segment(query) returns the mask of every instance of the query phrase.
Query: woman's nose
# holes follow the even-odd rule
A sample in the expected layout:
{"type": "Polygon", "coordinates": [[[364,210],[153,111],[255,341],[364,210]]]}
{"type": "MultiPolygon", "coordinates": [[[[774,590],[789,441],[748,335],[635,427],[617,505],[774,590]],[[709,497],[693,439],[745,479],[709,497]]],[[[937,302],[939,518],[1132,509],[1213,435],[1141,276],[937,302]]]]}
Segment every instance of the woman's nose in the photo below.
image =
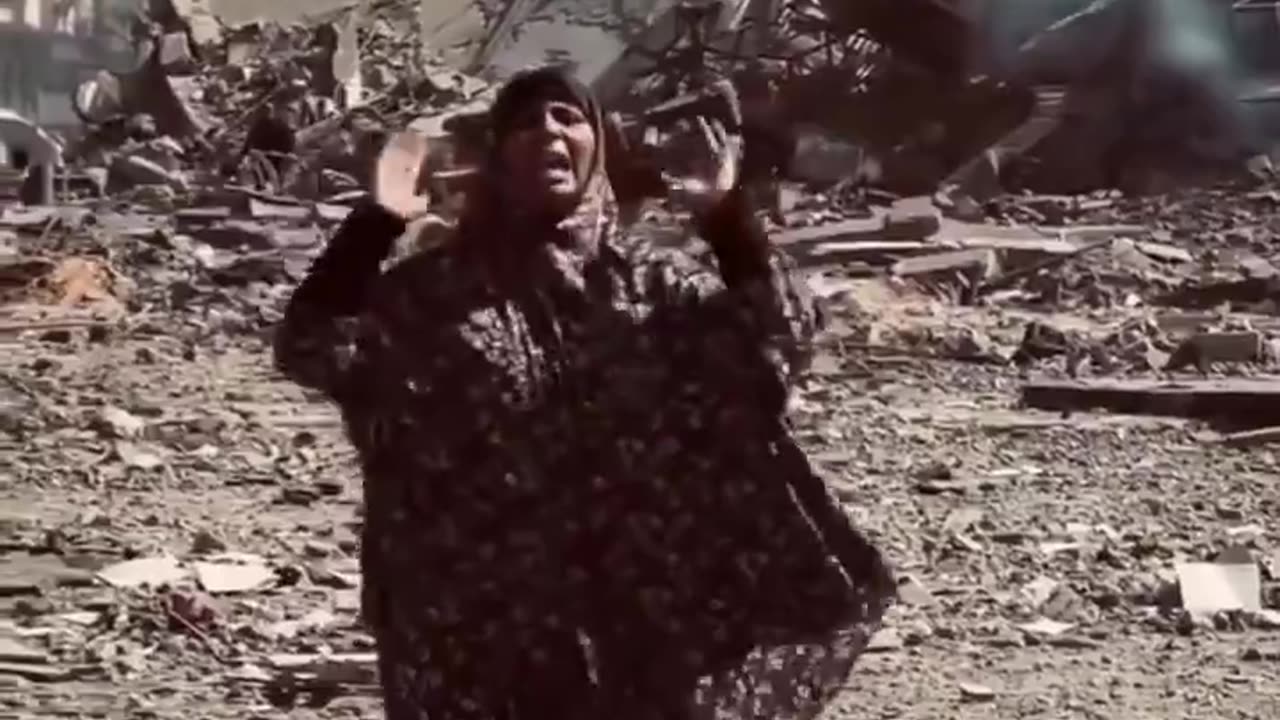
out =
{"type": "Polygon", "coordinates": [[[548,110],[541,113],[541,121],[539,129],[548,134],[557,135],[563,130],[563,124],[558,121],[553,111],[548,110]]]}

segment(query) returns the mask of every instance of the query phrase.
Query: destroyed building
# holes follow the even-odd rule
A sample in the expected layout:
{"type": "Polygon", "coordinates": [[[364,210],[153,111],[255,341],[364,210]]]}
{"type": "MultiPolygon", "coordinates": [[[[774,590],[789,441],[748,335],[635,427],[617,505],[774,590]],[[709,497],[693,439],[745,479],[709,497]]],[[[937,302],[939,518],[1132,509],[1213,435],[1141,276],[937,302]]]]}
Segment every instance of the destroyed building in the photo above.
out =
{"type": "MultiPolygon", "coordinates": [[[[1265,168],[1280,127],[1280,16],[1272,2],[1196,0],[1215,30],[1202,86],[1164,75],[1155,92],[1124,34],[1140,27],[1135,0],[874,1],[478,0],[261,2],[205,0],[156,4],[132,29],[122,62],[96,64],[58,87],[0,80],[0,134],[27,152],[0,172],[0,709],[16,717],[380,717],[376,665],[359,613],[360,491],[339,415],[273,374],[268,345],[285,297],[366,188],[368,164],[387,132],[408,126],[432,138],[426,177],[433,216],[401,238],[405,253],[444,240],[484,141],[483,115],[496,81],[527,62],[571,61],[608,101],[638,155],[671,149],[691,116],[733,117],[733,97],[775,204],[761,219],[824,303],[829,324],[789,405],[789,422],[837,497],[857,500],[861,520],[902,570],[899,601],[836,709],[851,716],[978,719],[997,717],[1273,717],[1280,622],[1280,402],[1280,184],[1265,168]],[[1164,111],[1170,98],[1192,98],[1241,122],[1164,111]]],[[[65,38],[30,17],[51,3],[0,1],[0,68],[65,38]]],[[[642,201],[633,219],[679,240],[679,219],[640,167],[626,188],[642,201]]]]}

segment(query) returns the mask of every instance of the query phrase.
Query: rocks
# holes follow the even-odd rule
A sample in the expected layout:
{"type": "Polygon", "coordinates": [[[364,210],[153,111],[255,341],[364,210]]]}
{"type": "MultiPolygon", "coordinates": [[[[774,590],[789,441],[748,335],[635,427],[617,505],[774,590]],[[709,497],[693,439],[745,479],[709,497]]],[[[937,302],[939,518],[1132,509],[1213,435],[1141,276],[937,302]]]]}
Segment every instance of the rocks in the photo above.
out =
{"type": "MultiPolygon", "coordinates": [[[[1276,195],[1200,188],[1159,197],[1004,195],[977,198],[956,187],[899,198],[877,187],[871,151],[824,127],[803,143],[805,168],[833,186],[785,182],[772,238],[801,263],[827,306],[829,329],[790,403],[797,437],[837,496],[900,570],[899,598],[835,710],[878,717],[1126,716],[1265,717],[1277,654],[1273,637],[1280,607],[1275,427],[1246,431],[1224,421],[1273,422],[1268,349],[1280,330],[1275,318],[1276,195]],[[855,156],[866,162],[841,174],[831,161],[855,156]]],[[[162,32],[160,64],[188,74],[187,111],[219,118],[207,149],[168,120],[140,118],[75,157],[125,172],[126,191],[61,207],[0,206],[0,631],[0,704],[13,714],[249,718],[272,710],[322,717],[379,716],[372,640],[360,621],[360,471],[334,409],[273,373],[269,341],[284,300],[325,238],[363,196],[364,160],[381,133],[421,116],[428,135],[449,134],[447,118],[484,107],[487,84],[453,71],[418,72],[393,10],[374,4],[375,20],[359,31],[363,90],[377,114],[319,102],[320,64],[306,46],[320,31],[261,27],[185,44],[162,32]],[[271,150],[271,132],[247,152],[250,109],[280,86],[302,94],[270,112],[294,137],[293,151],[271,150]]],[[[432,212],[401,239],[405,255],[448,239],[458,191],[475,160],[461,141],[455,158],[435,157],[432,212]]],[[[645,219],[668,231],[678,219],[655,204],[645,219]]]]}

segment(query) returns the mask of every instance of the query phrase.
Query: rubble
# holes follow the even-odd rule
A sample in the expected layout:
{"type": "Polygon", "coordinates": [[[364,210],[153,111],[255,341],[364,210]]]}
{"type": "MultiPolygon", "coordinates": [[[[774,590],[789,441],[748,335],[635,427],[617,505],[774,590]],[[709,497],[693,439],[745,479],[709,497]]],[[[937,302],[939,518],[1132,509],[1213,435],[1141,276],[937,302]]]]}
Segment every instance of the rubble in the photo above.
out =
{"type": "MultiPolygon", "coordinates": [[[[1091,712],[1259,714],[1276,679],[1273,640],[1280,595],[1276,437],[1277,238],[1280,208],[1274,179],[1239,179],[1141,196],[1086,183],[1081,194],[1019,191],[1026,158],[1048,160],[1081,95],[955,76],[947,63],[972,37],[927,43],[881,19],[836,19],[838,3],[731,3],[702,47],[694,46],[676,2],[623,3],[634,14],[657,13],[649,34],[593,26],[560,2],[504,40],[492,24],[518,3],[361,3],[319,3],[305,22],[241,24],[283,10],[254,3],[184,3],[146,29],[136,68],[102,74],[76,97],[89,132],[67,145],[51,196],[0,204],[0,570],[0,698],[7,713],[241,717],[273,712],[377,716],[376,664],[359,616],[360,474],[336,412],[270,370],[268,343],[283,302],[327,236],[364,194],[368,164],[390,131],[412,126],[427,137],[430,213],[400,240],[404,254],[445,241],[483,147],[482,113],[497,81],[520,58],[591,35],[615,49],[623,36],[650,50],[588,66],[637,159],[622,182],[637,221],[672,236],[676,222],[643,164],[679,145],[682,122],[695,110],[734,120],[729,96],[686,70],[698,52],[734,83],[743,134],[771,138],[755,178],[774,242],[798,261],[824,306],[829,327],[790,407],[797,435],[831,485],[902,570],[901,597],[837,709],[888,716],[970,717],[1091,712]],[[764,92],[743,79],[742,68],[765,73],[764,92]],[[1175,688],[1159,681],[1172,667],[1183,675],[1175,688]]],[[[946,27],[975,28],[949,11],[926,11],[946,27]]],[[[1036,171],[1052,181],[1070,157],[1036,171]]]]}

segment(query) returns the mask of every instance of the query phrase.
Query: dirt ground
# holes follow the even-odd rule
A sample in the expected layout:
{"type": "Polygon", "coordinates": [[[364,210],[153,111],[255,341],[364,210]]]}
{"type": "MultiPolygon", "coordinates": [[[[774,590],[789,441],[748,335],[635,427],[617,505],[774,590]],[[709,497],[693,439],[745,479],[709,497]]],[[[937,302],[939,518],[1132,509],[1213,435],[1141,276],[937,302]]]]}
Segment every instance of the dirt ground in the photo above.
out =
{"type": "MultiPolygon", "coordinates": [[[[0,717],[303,718],[379,717],[376,683],[369,667],[370,640],[357,623],[359,478],[333,409],[277,376],[264,339],[287,283],[246,298],[195,283],[206,300],[152,312],[132,307],[130,319],[103,331],[82,328],[0,333],[0,717]],[[233,559],[258,576],[211,598],[196,591],[190,572],[202,558],[225,569],[233,559]],[[153,589],[111,568],[124,560],[168,556],[172,588],[153,589]]],[[[832,712],[835,717],[936,720],[992,718],[1259,719],[1280,717],[1280,629],[1234,612],[1195,618],[1178,610],[1173,568],[1178,560],[1207,560],[1237,545],[1270,570],[1263,597],[1275,609],[1280,556],[1280,460],[1268,448],[1229,449],[1195,421],[1086,413],[1056,414],[1018,409],[1019,386],[1027,372],[1011,366],[929,359],[846,347],[856,303],[836,297],[836,329],[793,403],[797,425],[814,461],[895,563],[904,581],[902,598],[832,712]]],[[[937,309],[916,318],[944,325],[966,323],[1014,343],[1023,326],[996,308],[937,309]]],[[[173,279],[159,271],[132,272],[145,298],[175,293],[173,279]]],[[[858,317],[891,313],[863,298],[858,317]]]]}

